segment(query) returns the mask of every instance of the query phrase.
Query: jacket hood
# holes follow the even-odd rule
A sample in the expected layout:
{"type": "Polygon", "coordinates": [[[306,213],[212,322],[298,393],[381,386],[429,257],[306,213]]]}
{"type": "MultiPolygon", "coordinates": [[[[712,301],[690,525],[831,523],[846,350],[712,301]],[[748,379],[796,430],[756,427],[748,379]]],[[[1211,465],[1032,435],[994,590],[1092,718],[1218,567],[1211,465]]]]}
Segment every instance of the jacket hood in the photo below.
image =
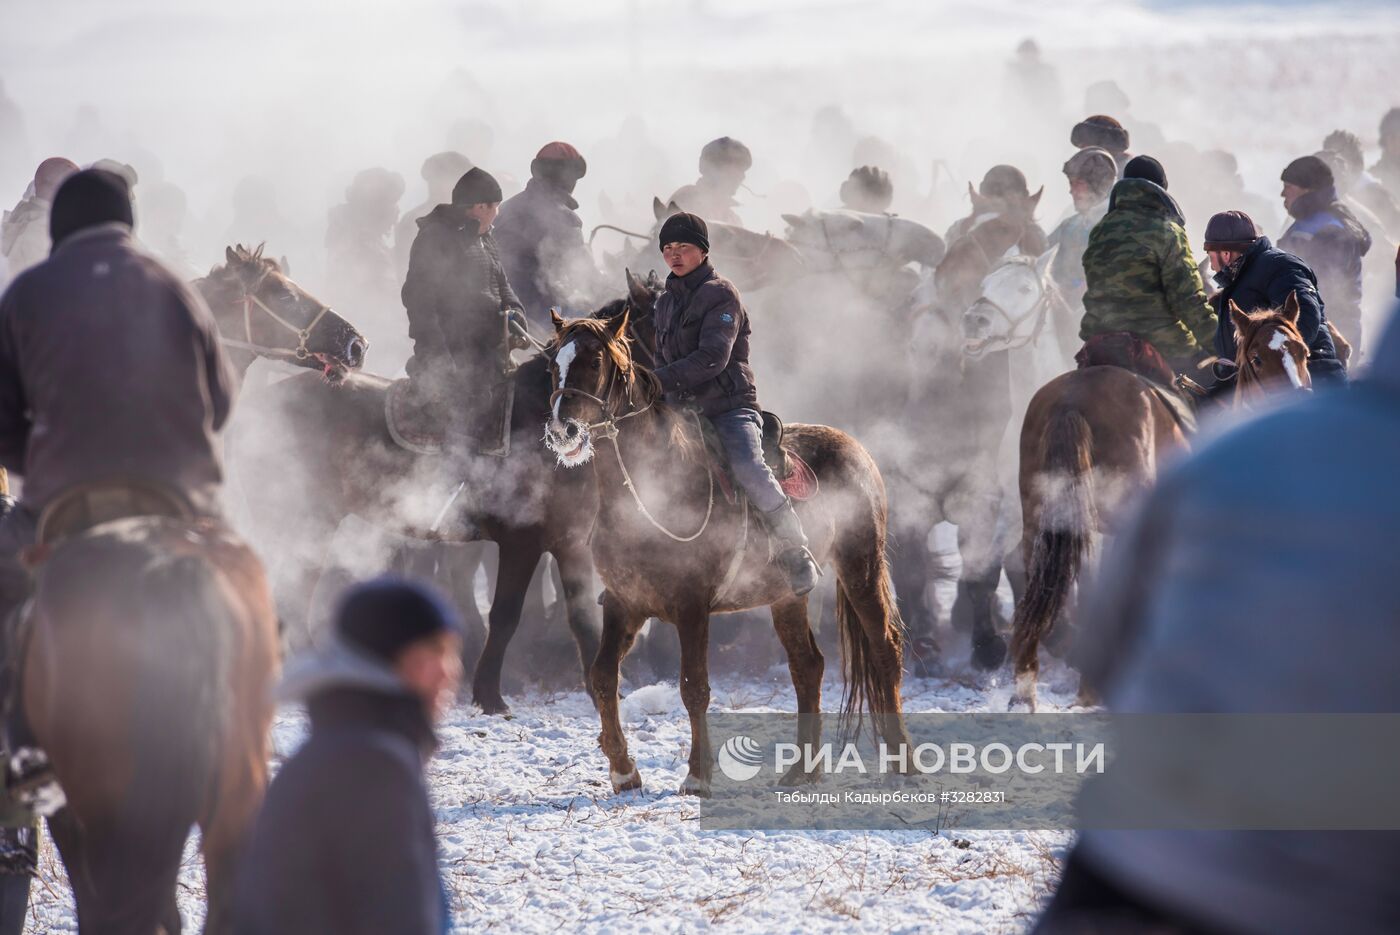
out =
{"type": "Polygon", "coordinates": [[[281,702],[302,702],[317,694],[334,689],[358,689],[386,695],[410,697],[409,690],[396,674],[381,661],[351,646],[334,635],[325,645],[300,655],[289,663],[276,690],[277,700],[281,702]]]}
{"type": "Polygon", "coordinates": [[[1109,198],[1109,211],[1123,210],[1154,214],[1164,216],[1178,225],[1184,225],[1184,216],[1179,206],[1168,192],[1157,184],[1145,179],[1121,179],[1115,185],[1109,198]]]}

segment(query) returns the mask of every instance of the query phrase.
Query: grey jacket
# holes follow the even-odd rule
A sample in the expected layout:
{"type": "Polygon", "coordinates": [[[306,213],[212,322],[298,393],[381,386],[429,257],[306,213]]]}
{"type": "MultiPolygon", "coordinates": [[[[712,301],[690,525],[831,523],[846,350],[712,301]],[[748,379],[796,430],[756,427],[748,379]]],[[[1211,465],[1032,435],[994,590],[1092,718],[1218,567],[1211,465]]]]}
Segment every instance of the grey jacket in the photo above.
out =
{"type": "MultiPolygon", "coordinates": [[[[1400,713],[1400,685],[1393,666],[1400,653],[1400,582],[1393,550],[1400,509],[1400,328],[1392,319],[1370,368],[1348,393],[1328,393],[1264,414],[1206,444],[1163,476],[1107,555],[1096,586],[1087,590],[1079,657],[1084,678],[1101,689],[1110,709],[1127,712],[1400,713]]],[[[1332,931],[1359,933],[1400,931],[1400,904],[1393,892],[1400,870],[1400,835],[1362,833],[1090,832],[1081,839],[1082,854],[1101,874],[1144,899],[1231,931],[1273,933],[1332,931]]]]}
{"type": "Polygon", "coordinates": [[[708,417],[739,408],[759,409],[753,374],[748,362],[750,328],[747,313],[733,284],[718,275],[708,261],[684,277],[668,276],[666,289],[655,306],[656,341],[659,366],[656,373],[670,401],[697,406],[708,417]]]}
{"type": "Polygon", "coordinates": [[[122,478],[158,482],[184,493],[200,512],[216,513],[222,473],[218,434],[229,416],[235,388],[211,313],[197,294],[137,245],[125,226],[109,223],[78,232],[60,244],[49,259],[18,277],[0,299],[0,465],[24,476],[25,503],[40,510],[60,492],[78,484],[122,478]]]}

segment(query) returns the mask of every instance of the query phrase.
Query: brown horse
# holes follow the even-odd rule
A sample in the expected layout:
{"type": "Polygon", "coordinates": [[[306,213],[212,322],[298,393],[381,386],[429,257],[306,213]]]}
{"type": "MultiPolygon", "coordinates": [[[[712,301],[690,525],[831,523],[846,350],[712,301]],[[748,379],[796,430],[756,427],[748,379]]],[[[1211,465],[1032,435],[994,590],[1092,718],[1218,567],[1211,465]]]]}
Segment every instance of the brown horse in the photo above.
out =
{"type": "MultiPolygon", "coordinates": [[[[1024,515],[1022,551],[1028,574],[1025,591],[1016,608],[1012,649],[1016,685],[1013,703],[1035,711],[1039,645],[1065,613],[1093,534],[1110,530],[1113,513],[1126,497],[1154,483],[1159,460],[1172,449],[1189,447],[1182,425],[1160,391],[1127,369],[1098,365],[1067,373],[1050,382],[1033,397],[1023,425],[1020,450],[1020,486],[1024,515]]],[[[1231,303],[1229,310],[1236,329],[1238,375],[1234,392],[1235,406],[1246,405],[1275,389],[1311,389],[1307,365],[1308,348],[1297,328],[1299,305],[1291,294],[1282,309],[1247,314],[1231,303]]]]}
{"type": "Polygon", "coordinates": [[[23,663],[23,705],[36,738],[48,754],[68,804],[48,822],[74,891],[80,931],[115,935],[174,935],[181,930],[175,890],[185,842],[192,825],[200,825],[207,876],[207,933],[228,933],[236,863],[266,786],[272,684],[279,668],[276,617],[260,563],[244,544],[216,527],[172,518],[142,517],[109,522],[31,552],[37,571],[30,635],[23,663]]]}
{"type": "Polygon", "coordinates": [[[264,255],[263,244],[252,250],[241,245],[226,247],[226,264],[212,268],[209,275],[193,283],[212,311],[227,353],[241,372],[246,370],[257,357],[287,362],[295,366],[321,371],[326,380],[335,384],[362,366],[369,343],[352,325],[291,280],[276,261],[264,255]]]}
{"type": "MultiPolygon", "coordinates": [[[[324,548],[343,519],[353,514],[379,528],[419,540],[454,543],[488,540],[499,545],[499,560],[487,635],[472,683],[473,700],[487,713],[509,713],[500,685],[505,652],[520,623],[526,593],[542,555],[547,552],[558,562],[566,618],[585,674],[598,645],[596,587],[588,539],[597,505],[593,485],[578,473],[561,471],[539,447],[539,425],[549,412],[550,360],[542,354],[522,363],[516,372],[510,456],[464,464],[446,456],[417,454],[400,447],[389,434],[383,413],[389,380],[368,374],[353,374],[337,387],[309,374],[283,381],[269,390],[267,418],[297,442],[297,460],[276,462],[278,482],[251,503],[258,514],[278,523],[295,516],[298,539],[321,546],[310,573],[319,576],[324,548]],[[446,510],[448,494],[465,479],[460,495],[446,510]],[[441,493],[425,500],[423,489],[434,484],[441,493]]],[[[629,298],[605,305],[598,315],[620,314],[625,306],[651,311],[660,285],[628,275],[629,298]]]]}
{"type": "MultiPolygon", "coordinates": [[[[769,559],[767,543],[745,501],[732,504],[716,492],[716,481],[696,417],[663,404],[657,378],[633,359],[625,314],[612,319],[555,320],[557,349],[550,367],[555,388],[545,441],[566,467],[594,462],[599,507],[592,542],[594,560],[604,581],[602,641],[588,677],[602,725],[601,741],[615,792],[641,788],[641,778],[628,750],[618,715],[619,667],[645,621],[653,616],[675,624],[681,640],[681,696],[691,719],[692,745],[682,793],[708,795],[713,763],[705,716],[710,698],[707,655],[710,615],[768,605],[788,660],[800,712],[799,742],[818,744],[823,658],[809,626],[807,599],[794,597],[783,575],[769,559]],[[612,449],[595,457],[595,441],[612,449]]],[[[908,743],[901,711],[901,631],[885,559],[886,506],[883,481],[871,456],[850,436],[822,425],[789,425],[785,441],[818,475],[821,493],[798,508],[818,562],[833,562],[837,573],[837,614],[845,649],[847,689],[842,719],[857,718],[864,702],[876,733],[892,744],[908,743]]]]}

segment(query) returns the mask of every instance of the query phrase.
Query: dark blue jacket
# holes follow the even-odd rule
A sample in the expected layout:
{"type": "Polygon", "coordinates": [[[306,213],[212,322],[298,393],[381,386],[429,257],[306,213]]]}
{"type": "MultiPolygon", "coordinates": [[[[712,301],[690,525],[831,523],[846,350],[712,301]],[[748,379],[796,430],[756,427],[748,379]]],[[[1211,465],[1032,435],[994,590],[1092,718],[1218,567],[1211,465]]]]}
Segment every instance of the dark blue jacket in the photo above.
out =
{"type": "Polygon", "coordinates": [[[1228,311],[1231,300],[1246,313],[1282,307],[1290,294],[1296,294],[1300,308],[1298,327],[1310,350],[1308,365],[1310,373],[1316,380],[1345,380],[1345,370],[1337,355],[1330,332],[1324,325],[1326,317],[1315,274],[1300,258],[1275,247],[1267,237],[1260,237],[1244,254],[1238,270],[1232,275],[1229,270],[1216,274],[1215,281],[1222,288],[1216,297],[1217,319],[1215,350],[1220,357],[1234,362],[1237,352],[1235,330],[1228,311]]]}
{"type": "Polygon", "coordinates": [[[1328,306],[1330,318],[1346,338],[1355,345],[1361,340],[1362,262],[1371,245],[1371,236],[1338,198],[1334,188],[1306,192],[1288,208],[1295,220],[1280,239],[1278,246],[1302,259],[1315,272],[1320,294],[1328,306]]]}
{"type": "Polygon", "coordinates": [[[433,817],[423,776],[423,759],[433,744],[432,729],[417,697],[345,686],[318,693],[308,703],[312,726],[310,739],[283,766],[270,787],[244,857],[235,907],[235,935],[303,935],[334,932],[338,935],[442,935],[450,926],[443,884],[438,869],[433,817]]]}

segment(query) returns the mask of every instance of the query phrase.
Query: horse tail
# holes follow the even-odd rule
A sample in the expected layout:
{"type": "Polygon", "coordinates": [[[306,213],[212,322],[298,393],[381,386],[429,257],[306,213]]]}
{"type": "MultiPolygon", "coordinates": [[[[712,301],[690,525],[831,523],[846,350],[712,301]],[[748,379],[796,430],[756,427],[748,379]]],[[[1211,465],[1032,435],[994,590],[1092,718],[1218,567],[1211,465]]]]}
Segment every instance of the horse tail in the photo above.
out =
{"type": "Polygon", "coordinates": [[[1015,672],[1021,673],[1033,668],[1038,647],[1066,606],[1071,585],[1075,582],[1097,521],[1092,472],[1092,429],[1080,413],[1060,407],[1053,414],[1043,440],[1039,461],[1040,504],[1026,571],[1027,577],[1024,593],[1014,614],[1012,648],[1015,672]]]}
{"type": "Polygon", "coordinates": [[[901,731],[899,686],[902,669],[902,650],[904,630],[887,564],[882,554],[873,573],[871,602],[876,616],[884,620],[884,647],[893,647],[893,659],[874,645],[848,589],[847,581],[838,580],[836,587],[835,613],[841,640],[845,689],[840,717],[843,732],[852,737],[859,732],[863,715],[869,713],[877,737],[896,739],[901,731]]]}
{"type": "Polygon", "coordinates": [[[230,721],[228,698],[233,635],[238,631],[232,608],[210,565],[202,557],[155,558],[146,566],[133,592],[134,628],[139,628],[143,665],[134,676],[130,758],[132,765],[130,783],[113,822],[113,842],[122,852],[111,855],[131,868],[123,915],[128,918],[163,912],[177,881],[184,847],[192,826],[203,819],[216,798],[220,755],[230,721]]]}

